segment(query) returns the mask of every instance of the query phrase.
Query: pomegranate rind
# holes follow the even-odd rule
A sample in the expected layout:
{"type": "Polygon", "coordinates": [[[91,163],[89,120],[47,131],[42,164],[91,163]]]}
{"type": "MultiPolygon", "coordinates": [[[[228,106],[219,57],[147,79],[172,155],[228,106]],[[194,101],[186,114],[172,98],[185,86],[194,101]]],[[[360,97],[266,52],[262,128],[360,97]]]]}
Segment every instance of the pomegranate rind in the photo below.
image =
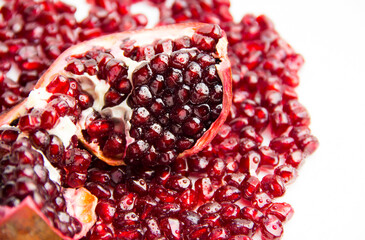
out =
{"type": "Polygon", "coordinates": [[[65,195],[67,206],[67,212],[73,217],[74,217],[80,221],[82,225],[82,231],[72,238],[66,237],[59,231],[53,227],[50,221],[38,208],[31,197],[29,196],[22,201],[20,205],[16,207],[0,206],[0,239],[24,240],[67,239],[79,239],[86,235],[86,234],[95,223],[97,218],[95,213],[95,209],[98,201],[98,199],[84,188],[77,189],[65,189],[65,195]]]}
{"type": "MultiPolygon", "coordinates": [[[[100,47],[111,46],[111,53],[114,55],[122,55],[120,47],[120,41],[127,38],[138,42],[141,46],[152,42],[158,39],[171,38],[184,35],[191,36],[201,27],[208,24],[202,23],[184,23],[180,24],[160,26],[152,29],[145,29],[112,34],[93,39],[73,46],[68,49],[61,54],[41,77],[35,86],[35,89],[45,87],[58,75],[65,72],[64,68],[68,63],[70,57],[84,53],[96,47],[100,47]]],[[[219,40],[216,47],[218,58],[222,61],[216,66],[223,85],[223,105],[222,110],[219,116],[212,124],[208,130],[197,141],[193,147],[179,154],[179,158],[194,154],[198,152],[211,142],[224,122],[228,115],[232,100],[232,82],[230,64],[227,54],[227,48],[228,42],[225,33],[223,32],[223,36],[219,40]]],[[[114,158],[105,156],[99,146],[94,143],[87,142],[81,131],[82,127],[77,123],[77,130],[76,134],[85,147],[96,156],[103,161],[112,166],[116,166],[125,165],[124,160],[119,158],[114,158]]],[[[0,115],[0,124],[9,124],[10,122],[26,112],[25,104],[25,100],[4,115],[0,115]]]]}
{"type": "Polygon", "coordinates": [[[50,222],[44,215],[36,206],[32,198],[28,197],[22,201],[22,202],[19,206],[11,208],[12,207],[2,206],[0,208],[0,239],[24,240],[28,240],[61,239],[68,239],[63,236],[59,231],[55,229],[50,227],[50,222]]]}
{"type": "Polygon", "coordinates": [[[26,109],[25,105],[26,103],[26,99],[19,103],[8,111],[4,112],[0,115],[0,126],[9,124],[13,121],[21,116],[26,113],[26,109]]]}
{"type": "Polygon", "coordinates": [[[178,156],[180,157],[184,157],[198,153],[200,151],[210,143],[217,134],[220,128],[224,123],[229,113],[231,107],[233,95],[232,92],[232,84],[231,65],[227,55],[227,50],[228,42],[225,34],[223,31],[223,37],[219,41],[217,45],[217,50],[218,56],[221,61],[218,65],[217,63],[216,66],[218,73],[223,85],[223,95],[222,110],[220,114],[216,120],[212,123],[210,127],[203,135],[195,144],[192,148],[185,151],[178,156]]]}

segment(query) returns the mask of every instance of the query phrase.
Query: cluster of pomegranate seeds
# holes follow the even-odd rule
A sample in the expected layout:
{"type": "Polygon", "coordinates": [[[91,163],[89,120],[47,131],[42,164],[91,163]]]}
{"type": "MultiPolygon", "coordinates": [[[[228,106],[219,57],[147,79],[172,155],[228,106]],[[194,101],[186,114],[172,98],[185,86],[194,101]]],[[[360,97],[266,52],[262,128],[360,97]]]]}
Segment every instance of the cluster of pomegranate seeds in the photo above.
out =
{"type": "MultiPolygon", "coordinates": [[[[174,161],[180,153],[193,147],[196,142],[206,132],[221,113],[223,97],[223,86],[215,64],[221,63],[217,57],[216,46],[222,35],[221,29],[216,25],[208,25],[199,29],[191,36],[183,36],[173,40],[169,39],[157,40],[150,45],[137,45],[128,38],[123,40],[120,47],[125,56],[135,61],[138,65],[132,72],[132,78],[128,79],[129,66],[120,58],[113,56],[111,49],[94,49],[73,57],[65,68],[67,74],[71,73],[80,82],[93,82],[90,78],[94,76],[110,85],[103,98],[103,109],[98,112],[92,111],[87,118],[83,135],[86,140],[91,143],[98,143],[104,155],[114,158],[124,157],[127,164],[136,165],[142,163],[149,166],[166,165],[174,161]],[[113,115],[113,109],[126,108],[125,104],[132,110],[130,119],[116,119],[113,115]],[[130,121],[130,131],[125,135],[126,121],[130,121]],[[127,146],[127,137],[134,138],[133,142],[127,146]]],[[[76,98],[76,102],[82,110],[92,107],[93,101],[80,101],[84,99],[93,99],[86,93],[82,93],[83,98],[76,94],[69,94],[70,84],[73,80],[60,74],[45,88],[49,92],[66,94],[76,98]]]]}
{"type": "MultiPolygon", "coordinates": [[[[128,105],[134,107],[132,126],[134,139],[148,139],[148,141],[136,141],[134,147],[130,146],[128,164],[144,162],[135,166],[111,167],[97,160],[75,143],[70,147],[63,146],[61,140],[45,131],[58,123],[60,117],[69,116],[76,121],[83,110],[93,105],[93,99],[70,78],[59,75],[47,88],[58,96],[48,100],[50,109],[44,109],[41,114],[30,112],[19,120],[19,129],[30,133],[29,139],[17,139],[20,130],[11,128],[1,131],[0,153],[1,159],[1,205],[15,206],[27,196],[31,196],[59,230],[65,229],[65,223],[58,219],[70,219],[64,234],[71,237],[80,230],[76,219],[64,217],[66,213],[59,187],[49,180],[47,170],[38,162],[44,159],[31,146],[39,150],[56,166],[62,169],[62,181],[65,186],[72,187],[84,186],[99,199],[96,209],[98,220],[84,239],[249,239],[260,236],[264,239],[280,239],[283,234],[283,223],[291,218],[294,209],[287,203],[276,202],[276,198],[283,196],[288,185],[293,182],[304,159],[316,150],[319,142],[309,129],[310,119],[308,112],[298,99],[295,89],[299,84],[298,72],[304,61],[276,32],[271,21],[265,16],[246,15],[236,24],[229,11],[229,0],[174,0],[170,8],[163,0],[148,0],[160,8],[160,25],[196,21],[219,24],[227,34],[233,81],[233,103],[228,119],[210,145],[198,154],[185,158],[177,158],[177,153],[190,147],[203,129],[208,127],[221,111],[222,86],[218,81],[212,53],[220,32],[213,28],[203,29],[191,38],[184,37],[157,43],[151,46],[135,47],[132,41],[121,46],[125,56],[146,64],[134,72],[133,84],[128,80],[125,66],[106,51],[97,51],[99,62],[88,56],[76,57],[65,69],[76,76],[86,73],[108,81],[111,87],[105,96],[107,107],[113,107],[127,99],[128,105]],[[153,166],[158,155],[158,164],[174,162],[168,166],[153,166]],[[172,123],[166,123],[164,115],[171,114],[172,123]],[[24,148],[24,150],[13,153],[12,148],[24,148]],[[191,51],[195,46],[205,52],[191,51]],[[162,88],[163,80],[171,89],[162,88]],[[158,148],[163,148],[164,154],[158,154],[158,148]],[[137,86],[128,97],[132,85],[137,86]],[[207,101],[205,95],[215,96],[207,101]]],[[[39,77],[62,51],[72,44],[104,34],[146,26],[148,20],[142,15],[132,15],[129,11],[131,1],[89,0],[93,7],[87,18],[78,23],[74,17],[75,8],[59,2],[7,1],[1,9],[0,42],[0,103],[2,111],[10,108],[26,97],[39,77]],[[20,70],[19,79],[10,79],[7,74],[12,66],[20,70]]],[[[92,112],[85,135],[100,142],[104,152],[116,157],[125,150],[125,136],[115,131],[117,123],[92,112]]]]}

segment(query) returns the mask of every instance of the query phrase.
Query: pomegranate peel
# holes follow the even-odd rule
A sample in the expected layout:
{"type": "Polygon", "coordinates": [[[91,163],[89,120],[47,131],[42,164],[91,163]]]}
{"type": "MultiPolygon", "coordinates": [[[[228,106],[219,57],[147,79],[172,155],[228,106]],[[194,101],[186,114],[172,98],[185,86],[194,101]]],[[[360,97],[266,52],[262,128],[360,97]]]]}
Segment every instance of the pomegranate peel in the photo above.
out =
{"type": "Polygon", "coordinates": [[[65,194],[68,206],[67,209],[70,215],[78,219],[82,224],[82,231],[78,234],[71,238],[66,236],[60,232],[57,228],[51,227],[52,225],[49,219],[39,210],[34,201],[30,196],[26,197],[17,207],[0,206],[0,239],[38,240],[47,239],[79,239],[86,235],[86,234],[96,222],[96,218],[95,209],[98,199],[84,188],[76,189],[66,189],[65,194]]]}
{"type": "MultiPolygon", "coordinates": [[[[75,133],[77,137],[89,151],[109,165],[125,165],[125,157],[129,158],[128,163],[134,164],[147,155],[151,148],[155,149],[160,160],[156,161],[153,156],[146,156],[151,159],[148,165],[170,164],[177,157],[187,156],[198,152],[206,146],[214,137],[228,115],[232,99],[230,63],[227,56],[227,41],[224,33],[217,25],[219,36],[215,33],[207,36],[197,33],[201,29],[211,29],[210,25],[199,23],[187,23],[113,34],[101,37],[72,46],[58,57],[48,70],[44,73],[35,86],[28,99],[0,117],[0,124],[9,123],[15,119],[38,107],[39,103],[38,96],[43,95],[43,105],[48,106],[52,95],[57,94],[71,95],[82,94],[93,98],[93,105],[72,119],[75,126],[71,128],[75,133]],[[211,115],[209,119],[203,120],[194,115],[171,125],[169,117],[180,104],[187,104],[193,108],[209,103],[209,108],[216,108],[215,116],[211,115]],[[153,58],[162,54],[167,55],[170,60],[167,67],[170,72],[166,74],[166,68],[162,73],[167,85],[174,87],[151,96],[150,90],[156,86],[151,86],[153,79],[160,76],[160,70],[155,70],[151,73],[150,65],[153,58]],[[192,39],[190,48],[176,49],[166,47],[162,53],[154,53],[158,47],[151,48],[150,46],[166,39],[171,40],[187,36],[192,39]],[[144,121],[148,125],[153,121],[157,121],[158,127],[162,126],[162,132],[152,134],[161,134],[147,143],[143,136],[137,138],[132,135],[131,131],[146,126],[139,121],[144,121]],[[133,90],[129,90],[128,95],[115,92],[111,86],[116,87],[113,82],[106,80],[115,77],[113,70],[118,75],[121,67],[124,72],[124,81],[132,85],[133,90]],[[215,66],[220,84],[215,88],[203,82],[202,71],[205,71],[206,64],[215,66]],[[96,67],[98,71],[95,75],[79,75],[84,68],[79,63],[84,62],[94,54],[99,62],[96,67]],[[159,112],[150,117],[151,111],[156,110],[150,103],[155,100],[162,99],[165,106],[161,111],[166,112],[161,121],[159,112]],[[97,119],[95,132],[86,122],[88,117],[93,111],[104,116],[97,119]],[[218,103],[209,100],[209,92],[215,92],[220,99],[218,103]],[[193,99],[183,99],[181,103],[176,100],[177,89],[182,92],[181,98],[192,97],[193,99]],[[131,44],[133,51],[139,51],[136,56],[126,57],[131,44]],[[189,61],[204,61],[201,65],[188,67],[189,61]],[[183,133],[179,130],[184,123],[185,127],[183,133]],[[144,78],[149,78],[139,83],[134,82],[144,78]],[[66,86],[65,81],[71,81],[70,86],[66,86]],[[114,122],[110,124],[110,114],[114,122]],[[148,120],[143,119],[147,113],[148,120]],[[112,61],[118,62],[113,66],[112,61]],[[199,59],[198,53],[203,56],[199,59]],[[112,68],[107,68],[108,63],[112,68]],[[147,76],[142,74],[153,74],[147,76]],[[185,78],[181,83],[184,74],[185,78]],[[113,131],[117,132],[112,136],[113,131]]],[[[70,130],[72,123],[66,119],[58,132],[70,130]]],[[[51,121],[50,126],[60,124],[59,120],[53,120],[48,116],[47,121],[51,121]]],[[[67,136],[64,144],[66,148],[72,136],[67,136]]]]}

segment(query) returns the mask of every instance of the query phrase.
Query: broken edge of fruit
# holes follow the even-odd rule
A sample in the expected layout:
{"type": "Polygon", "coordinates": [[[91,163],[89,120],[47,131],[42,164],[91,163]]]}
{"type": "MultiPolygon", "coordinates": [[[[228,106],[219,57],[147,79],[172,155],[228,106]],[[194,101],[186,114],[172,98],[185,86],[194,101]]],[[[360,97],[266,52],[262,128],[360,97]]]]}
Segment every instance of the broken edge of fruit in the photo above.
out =
{"type": "Polygon", "coordinates": [[[87,233],[96,221],[95,209],[97,204],[98,199],[83,187],[78,189],[66,189],[65,197],[68,198],[67,205],[68,203],[67,209],[70,215],[77,218],[82,224],[82,231],[73,238],[67,238],[58,230],[51,226],[50,220],[39,210],[31,196],[26,197],[19,206],[16,207],[0,206],[0,239],[25,240],[38,240],[79,239],[87,233]]]}

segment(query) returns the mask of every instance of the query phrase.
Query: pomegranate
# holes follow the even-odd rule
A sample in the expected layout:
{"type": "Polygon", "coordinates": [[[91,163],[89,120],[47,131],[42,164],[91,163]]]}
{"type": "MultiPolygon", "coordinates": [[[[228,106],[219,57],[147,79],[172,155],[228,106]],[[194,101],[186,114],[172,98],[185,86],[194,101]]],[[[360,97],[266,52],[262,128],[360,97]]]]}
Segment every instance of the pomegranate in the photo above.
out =
{"type": "MultiPolygon", "coordinates": [[[[218,25],[196,24],[175,25],[147,30],[120,33],[99,38],[73,46],[62,54],[39,80],[27,99],[20,105],[1,116],[1,124],[9,123],[14,120],[18,121],[17,127],[23,132],[32,133],[40,128],[45,129],[50,133],[60,132],[51,140],[67,149],[74,134],[96,156],[111,165],[132,164],[159,165],[170,164],[178,157],[194,154],[206,146],[212,139],[227,117],[231,101],[231,87],[230,66],[226,53],[227,43],[224,33],[218,25]]],[[[59,157],[49,153],[56,165],[59,157]]]]}

